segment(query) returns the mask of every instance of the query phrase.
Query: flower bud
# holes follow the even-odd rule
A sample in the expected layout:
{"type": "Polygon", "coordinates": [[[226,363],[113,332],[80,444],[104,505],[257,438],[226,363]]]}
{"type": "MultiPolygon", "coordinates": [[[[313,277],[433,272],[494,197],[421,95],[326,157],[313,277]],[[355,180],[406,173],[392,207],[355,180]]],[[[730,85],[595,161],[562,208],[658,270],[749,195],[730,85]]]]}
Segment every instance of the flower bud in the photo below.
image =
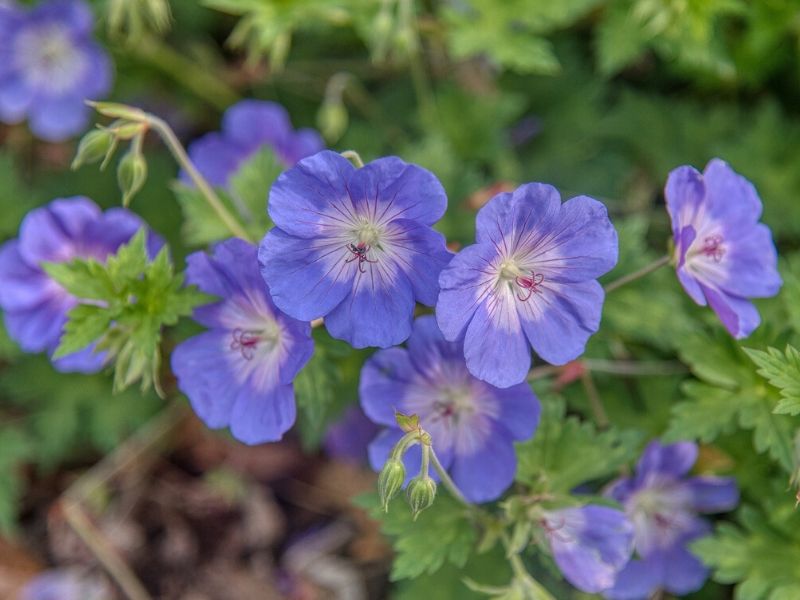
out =
{"type": "Polygon", "coordinates": [[[378,485],[380,500],[385,512],[388,512],[388,507],[391,500],[400,490],[405,480],[405,469],[402,461],[396,458],[390,458],[385,464],[379,475],[378,485]]]}
{"type": "Polygon", "coordinates": [[[89,132],[80,140],[75,157],[71,165],[72,170],[76,170],[85,164],[91,164],[104,158],[111,148],[114,141],[114,136],[108,131],[104,129],[96,129],[89,132]]]}
{"type": "Polygon", "coordinates": [[[131,150],[126,153],[120,160],[117,171],[117,175],[118,183],[123,194],[123,205],[127,207],[132,199],[142,189],[147,177],[147,165],[145,160],[141,153],[131,150]]]}
{"type": "Polygon", "coordinates": [[[407,499],[411,508],[413,521],[417,519],[418,514],[431,506],[435,498],[436,492],[436,484],[430,476],[423,474],[413,478],[410,482],[406,491],[407,499]]]}
{"type": "Polygon", "coordinates": [[[94,108],[96,111],[105,116],[139,122],[146,121],[147,116],[145,112],[138,108],[118,103],[108,102],[101,102],[87,101],[86,104],[94,108]]]}
{"type": "Polygon", "coordinates": [[[338,141],[347,129],[349,117],[347,110],[340,98],[334,101],[325,101],[320,108],[317,118],[320,129],[325,139],[331,143],[338,141]]]}

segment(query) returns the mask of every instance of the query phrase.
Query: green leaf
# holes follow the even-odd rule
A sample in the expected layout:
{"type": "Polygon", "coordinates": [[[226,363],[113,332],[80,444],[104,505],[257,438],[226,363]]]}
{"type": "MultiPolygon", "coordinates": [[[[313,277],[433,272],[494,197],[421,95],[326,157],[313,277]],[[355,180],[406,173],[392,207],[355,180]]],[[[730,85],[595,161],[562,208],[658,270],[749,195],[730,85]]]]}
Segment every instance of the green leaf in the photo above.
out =
{"type": "Polygon", "coordinates": [[[800,597],[800,572],[797,567],[800,562],[800,539],[797,534],[800,529],[800,518],[790,505],[784,507],[773,513],[767,518],[754,508],[746,506],[739,513],[741,527],[728,523],[723,523],[718,526],[714,535],[702,538],[692,544],[692,550],[698,554],[703,561],[714,569],[713,578],[720,583],[737,584],[735,597],[748,600],[786,600],[800,597]]]}
{"type": "MultiPolygon", "coordinates": [[[[171,188],[183,212],[183,223],[181,231],[186,244],[190,246],[203,246],[229,238],[231,233],[224,224],[210,207],[200,192],[195,188],[187,186],[181,183],[175,182],[171,188]]],[[[232,202],[224,196],[220,196],[228,209],[233,210],[232,202]]]]}
{"type": "MultiPolygon", "coordinates": [[[[724,331],[711,335],[699,332],[687,339],[680,349],[682,357],[702,382],[688,382],[683,389],[690,401],[677,403],[673,409],[673,418],[664,437],[669,441],[695,438],[710,442],[723,433],[731,432],[735,424],[753,431],[753,445],[758,452],[766,452],[789,473],[795,468],[793,445],[793,423],[786,416],[774,414],[778,394],[766,386],[746,353],[724,331]]],[[[769,336],[769,330],[762,328],[758,335],[769,336]]],[[[757,336],[752,336],[751,343],[757,340],[757,336]]]]}
{"type": "Polygon", "coordinates": [[[230,195],[248,225],[248,229],[252,230],[259,240],[272,224],[267,213],[267,203],[270,190],[273,184],[284,169],[283,165],[269,146],[264,146],[239,167],[236,173],[231,176],[230,183],[230,195]]]}
{"type": "Polygon", "coordinates": [[[542,418],[534,437],[529,441],[517,445],[518,466],[516,480],[530,486],[534,493],[567,493],[581,483],[614,475],[620,467],[633,459],[636,455],[641,436],[634,432],[620,432],[612,430],[600,433],[590,423],[582,422],[575,417],[565,417],[565,403],[560,398],[551,397],[542,399],[542,418]]]}
{"type": "Polygon", "coordinates": [[[800,414],[800,352],[788,344],[784,353],[771,347],[764,351],[745,349],[746,352],[759,368],[758,373],[768,380],[770,384],[779,389],[782,399],[774,409],[774,413],[795,415],[800,414]]]}
{"type": "Polygon", "coordinates": [[[13,534],[16,530],[16,518],[24,488],[25,480],[20,467],[22,462],[30,459],[34,450],[32,441],[25,432],[15,427],[2,427],[0,431],[0,475],[0,533],[8,535],[13,534]]]}
{"type": "Polygon", "coordinates": [[[42,263],[44,271],[71,294],[77,298],[93,300],[102,300],[108,298],[113,289],[113,283],[102,265],[93,259],[76,259],[70,262],[56,263],[42,263]]]}
{"type": "Polygon", "coordinates": [[[111,315],[108,310],[100,306],[85,304],[79,304],[70,310],[58,348],[54,354],[54,358],[60,358],[78,351],[82,350],[100,338],[106,331],[111,323],[111,315]]]}
{"type": "Polygon", "coordinates": [[[356,504],[367,510],[371,517],[381,522],[381,531],[391,538],[396,555],[390,578],[394,581],[435,573],[447,563],[463,568],[473,551],[477,538],[476,530],[468,518],[466,509],[446,494],[439,495],[431,507],[419,514],[416,520],[412,520],[411,512],[404,499],[397,499],[391,503],[388,513],[384,512],[377,494],[371,493],[357,497],[356,504]]]}

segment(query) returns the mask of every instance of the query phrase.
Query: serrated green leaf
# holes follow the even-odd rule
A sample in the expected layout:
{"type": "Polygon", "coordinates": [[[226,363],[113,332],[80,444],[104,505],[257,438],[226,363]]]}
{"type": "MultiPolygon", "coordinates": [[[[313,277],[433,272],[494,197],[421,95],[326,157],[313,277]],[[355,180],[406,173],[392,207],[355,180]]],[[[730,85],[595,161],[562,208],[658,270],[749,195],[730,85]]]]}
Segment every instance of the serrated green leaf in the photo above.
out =
{"type": "Polygon", "coordinates": [[[698,554],[704,562],[714,569],[713,578],[720,583],[737,584],[736,597],[748,600],[775,600],[779,598],[796,598],[800,587],[800,572],[797,568],[800,558],[800,541],[796,533],[800,524],[797,513],[785,509],[767,519],[753,507],[744,507],[740,513],[741,527],[728,523],[719,524],[713,536],[704,537],[692,544],[692,550],[698,554]]]}
{"type": "Polygon", "coordinates": [[[420,514],[416,520],[412,519],[411,512],[404,500],[398,498],[391,503],[388,513],[384,512],[377,494],[371,493],[357,497],[356,503],[369,512],[370,516],[380,522],[382,532],[391,538],[396,554],[390,578],[394,581],[435,573],[447,563],[463,568],[473,551],[477,540],[477,532],[467,517],[466,509],[446,494],[438,495],[432,506],[420,514]]]}
{"type": "Polygon", "coordinates": [[[744,350],[759,368],[758,373],[769,381],[769,383],[780,390],[781,400],[774,409],[774,413],[795,415],[800,414],[800,352],[792,346],[787,345],[784,354],[774,348],[769,348],[765,351],[750,349],[744,350]]]}
{"type": "MultiPolygon", "coordinates": [[[[181,207],[183,214],[182,236],[186,244],[190,246],[203,246],[229,238],[231,233],[210,207],[199,191],[195,188],[176,182],[171,187],[176,199],[181,207]]],[[[233,210],[233,204],[223,194],[221,198],[229,210],[233,210]]]]}
{"type": "Polygon", "coordinates": [[[43,263],[42,267],[49,276],[75,297],[90,300],[106,300],[113,292],[113,283],[102,264],[92,259],[82,260],[78,259],[69,262],[57,263],[43,263]]]}
{"type": "Polygon", "coordinates": [[[105,307],[88,304],[79,304],[70,310],[59,345],[54,354],[54,358],[60,358],[84,349],[101,338],[111,324],[112,315],[105,307]]]}
{"type": "Polygon", "coordinates": [[[579,421],[576,417],[565,417],[565,404],[560,398],[551,397],[542,400],[542,418],[534,437],[529,441],[516,445],[518,464],[516,480],[530,486],[535,493],[567,493],[581,483],[614,475],[618,469],[636,456],[640,438],[637,433],[610,431],[598,433],[592,424],[579,421]]]}

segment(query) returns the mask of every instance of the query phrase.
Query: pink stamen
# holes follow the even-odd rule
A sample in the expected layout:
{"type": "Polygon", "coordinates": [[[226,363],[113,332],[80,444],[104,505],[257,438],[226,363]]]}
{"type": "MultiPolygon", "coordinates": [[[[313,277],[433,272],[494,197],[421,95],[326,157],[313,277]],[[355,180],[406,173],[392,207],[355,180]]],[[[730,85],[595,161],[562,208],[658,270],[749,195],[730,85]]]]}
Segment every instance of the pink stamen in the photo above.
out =
{"type": "Polygon", "coordinates": [[[254,357],[256,348],[261,339],[257,332],[245,331],[238,328],[232,332],[232,340],[230,346],[231,350],[238,350],[245,359],[249,361],[254,357]]]}
{"type": "Polygon", "coordinates": [[[379,261],[372,259],[370,259],[366,256],[370,249],[370,245],[360,241],[357,245],[350,243],[345,247],[353,254],[352,258],[346,260],[345,262],[348,263],[358,260],[358,268],[360,273],[365,273],[364,263],[376,263],[379,261]]]}
{"type": "Polygon", "coordinates": [[[518,299],[524,302],[528,300],[533,293],[542,293],[540,287],[544,280],[544,275],[540,273],[531,272],[530,276],[517,276],[515,279],[515,283],[527,293],[524,297],[518,291],[517,295],[518,299]]]}
{"type": "Polygon", "coordinates": [[[705,238],[702,249],[702,253],[706,256],[710,257],[713,261],[719,263],[724,255],[725,251],[722,247],[723,239],[721,235],[713,235],[705,238]]]}
{"type": "Polygon", "coordinates": [[[562,517],[558,523],[552,523],[546,519],[541,519],[540,524],[545,531],[547,535],[560,541],[565,543],[569,542],[573,539],[571,535],[562,531],[566,524],[566,520],[562,517]]]}

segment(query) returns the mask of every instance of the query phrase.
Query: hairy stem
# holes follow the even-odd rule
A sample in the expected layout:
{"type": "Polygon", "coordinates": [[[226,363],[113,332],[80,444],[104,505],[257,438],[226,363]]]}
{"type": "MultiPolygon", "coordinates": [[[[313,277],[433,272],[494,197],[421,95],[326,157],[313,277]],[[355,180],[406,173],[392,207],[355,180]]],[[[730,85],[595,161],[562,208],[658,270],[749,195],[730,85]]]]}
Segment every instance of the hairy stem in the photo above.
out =
{"type": "Polygon", "coordinates": [[[629,283],[639,279],[645,276],[670,262],[670,255],[666,255],[634,272],[619,278],[604,286],[604,290],[607,294],[629,283]]]}
{"type": "Polygon", "coordinates": [[[247,232],[234,215],[230,213],[212,187],[198,171],[175,134],[166,122],[157,116],[147,113],[144,121],[159,134],[178,163],[186,172],[201,194],[218,217],[234,236],[251,241],[247,232]]]}
{"type": "Polygon", "coordinates": [[[477,508],[474,504],[470,503],[463,494],[444,468],[438,458],[432,446],[430,448],[430,455],[433,466],[440,478],[441,482],[451,495],[463,505],[471,509],[477,508]]]}

